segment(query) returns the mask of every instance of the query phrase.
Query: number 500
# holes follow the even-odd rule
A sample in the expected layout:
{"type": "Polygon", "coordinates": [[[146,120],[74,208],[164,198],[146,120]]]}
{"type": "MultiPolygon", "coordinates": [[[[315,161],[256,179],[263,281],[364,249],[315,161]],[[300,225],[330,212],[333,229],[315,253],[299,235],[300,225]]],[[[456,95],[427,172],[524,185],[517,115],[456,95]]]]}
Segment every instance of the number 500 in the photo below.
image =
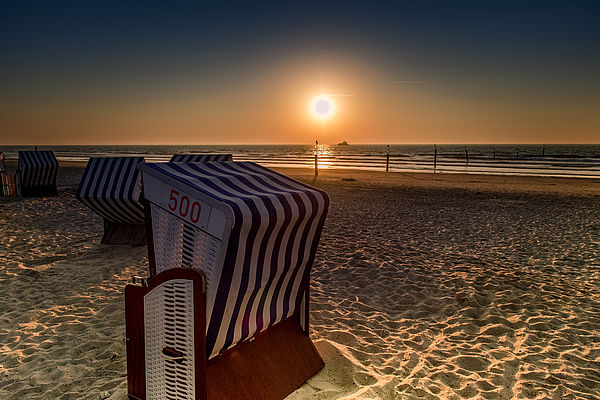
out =
{"type": "Polygon", "coordinates": [[[180,197],[180,193],[172,188],[169,197],[169,201],[168,208],[173,212],[178,213],[181,217],[185,219],[189,219],[192,223],[196,223],[199,221],[201,210],[201,205],[196,201],[193,202],[190,208],[190,200],[188,196],[184,195],[180,197]]]}

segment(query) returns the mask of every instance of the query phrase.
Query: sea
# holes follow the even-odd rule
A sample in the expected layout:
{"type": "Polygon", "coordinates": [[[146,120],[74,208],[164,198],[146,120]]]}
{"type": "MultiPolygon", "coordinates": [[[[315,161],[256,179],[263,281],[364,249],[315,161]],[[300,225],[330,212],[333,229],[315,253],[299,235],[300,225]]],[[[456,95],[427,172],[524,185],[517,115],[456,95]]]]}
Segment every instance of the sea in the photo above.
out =
{"type": "MultiPolygon", "coordinates": [[[[589,178],[600,178],[600,145],[412,145],[391,145],[335,144],[301,145],[138,145],[124,146],[118,145],[74,146],[39,146],[39,150],[46,149],[53,150],[59,161],[87,161],[89,157],[120,156],[144,156],[147,162],[167,162],[174,153],[231,153],[235,161],[252,161],[270,167],[295,167],[314,168],[316,154],[319,169],[333,168],[401,172],[427,172],[514,175],[551,176],[589,178]]],[[[19,150],[33,150],[34,146],[0,146],[0,151],[8,158],[16,158],[19,150]]]]}

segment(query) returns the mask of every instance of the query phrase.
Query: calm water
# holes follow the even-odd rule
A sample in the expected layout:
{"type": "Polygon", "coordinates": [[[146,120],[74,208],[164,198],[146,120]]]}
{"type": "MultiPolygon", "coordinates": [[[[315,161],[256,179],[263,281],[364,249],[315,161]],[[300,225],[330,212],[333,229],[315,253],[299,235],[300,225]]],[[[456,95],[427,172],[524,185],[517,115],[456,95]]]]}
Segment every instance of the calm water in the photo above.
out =
{"type": "MultiPolygon", "coordinates": [[[[528,175],[544,176],[600,177],[600,145],[467,145],[438,145],[436,168],[438,172],[528,175]]],[[[204,153],[208,152],[231,153],[236,161],[254,161],[267,166],[289,166],[314,168],[315,145],[241,145],[219,146],[209,145],[193,146],[42,146],[38,149],[50,149],[54,151],[59,160],[70,160],[85,161],[92,156],[129,156],[140,155],[145,156],[147,161],[166,161],[175,153],[204,153]]],[[[347,168],[385,171],[386,155],[388,148],[384,145],[352,145],[348,146],[328,145],[319,145],[317,150],[320,168],[347,168]]],[[[397,171],[432,172],[434,167],[434,145],[389,145],[389,170],[397,171]]],[[[0,146],[0,151],[10,158],[16,158],[18,150],[33,149],[32,146],[0,146]]]]}

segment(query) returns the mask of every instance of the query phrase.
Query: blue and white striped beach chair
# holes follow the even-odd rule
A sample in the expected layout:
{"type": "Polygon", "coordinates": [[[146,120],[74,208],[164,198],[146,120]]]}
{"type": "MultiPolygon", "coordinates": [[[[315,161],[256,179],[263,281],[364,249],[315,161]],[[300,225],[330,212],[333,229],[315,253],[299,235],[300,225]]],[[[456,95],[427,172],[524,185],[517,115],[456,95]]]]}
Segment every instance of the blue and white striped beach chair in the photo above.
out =
{"type": "Polygon", "coordinates": [[[18,183],[20,187],[20,193],[23,197],[36,196],[53,196],[57,195],[57,186],[56,182],[59,164],[53,152],[49,150],[44,150],[40,151],[18,151],[18,165],[17,169],[18,183]]]}
{"type": "Polygon", "coordinates": [[[145,164],[141,167],[145,196],[151,217],[151,236],[149,240],[150,281],[147,288],[129,287],[127,316],[144,315],[143,321],[127,321],[129,394],[141,398],[148,393],[160,393],[167,398],[179,390],[197,394],[208,393],[208,398],[251,399],[283,399],[324,365],[308,335],[309,277],[329,204],[327,193],[250,162],[224,162],[220,163],[169,163],[145,164]],[[178,271],[197,271],[206,282],[201,309],[194,305],[193,276],[177,276],[178,271]],[[201,336],[190,334],[195,331],[193,316],[201,315],[205,327],[201,336]],[[204,364],[197,365],[197,351],[205,353],[204,364]],[[203,372],[199,375],[188,367],[193,363],[203,372]],[[165,376],[178,376],[182,379],[169,381],[165,376]],[[135,304],[143,304],[143,310],[135,311],[135,304]],[[175,322],[169,313],[180,313],[175,322]],[[192,308],[194,312],[190,315],[183,312],[192,308]],[[146,333],[143,338],[138,334],[143,329],[146,333]],[[175,282],[182,286],[176,290],[175,282]]]}
{"type": "Polygon", "coordinates": [[[170,160],[170,162],[218,162],[233,161],[232,154],[174,154],[170,160]]]}
{"type": "Polygon", "coordinates": [[[140,198],[140,187],[141,183],[138,166],[145,161],[143,157],[93,157],[89,159],[76,193],[76,197],[104,219],[104,235],[101,243],[110,244],[130,244],[141,245],[145,244],[145,229],[144,208],[140,198]]]}

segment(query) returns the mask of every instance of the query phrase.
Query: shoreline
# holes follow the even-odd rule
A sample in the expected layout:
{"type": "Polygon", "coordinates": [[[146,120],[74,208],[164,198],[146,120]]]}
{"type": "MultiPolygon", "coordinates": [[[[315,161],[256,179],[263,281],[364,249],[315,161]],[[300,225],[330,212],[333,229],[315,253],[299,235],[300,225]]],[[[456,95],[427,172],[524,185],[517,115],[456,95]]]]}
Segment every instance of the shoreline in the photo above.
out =
{"type": "MultiPolygon", "coordinates": [[[[402,172],[367,171],[366,170],[325,168],[319,169],[319,175],[315,181],[314,169],[295,167],[277,167],[272,169],[281,173],[310,184],[318,182],[329,183],[340,181],[349,186],[358,186],[362,184],[388,186],[399,186],[411,188],[432,189],[459,189],[480,192],[513,193],[561,194],[575,196],[591,196],[600,195],[600,178],[564,177],[507,175],[460,173],[402,172]]],[[[59,168],[58,187],[73,187],[78,185],[80,176],[87,163],[80,161],[62,161],[59,168]]],[[[8,171],[16,169],[16,160],[7,160],[8,171]]]]}

